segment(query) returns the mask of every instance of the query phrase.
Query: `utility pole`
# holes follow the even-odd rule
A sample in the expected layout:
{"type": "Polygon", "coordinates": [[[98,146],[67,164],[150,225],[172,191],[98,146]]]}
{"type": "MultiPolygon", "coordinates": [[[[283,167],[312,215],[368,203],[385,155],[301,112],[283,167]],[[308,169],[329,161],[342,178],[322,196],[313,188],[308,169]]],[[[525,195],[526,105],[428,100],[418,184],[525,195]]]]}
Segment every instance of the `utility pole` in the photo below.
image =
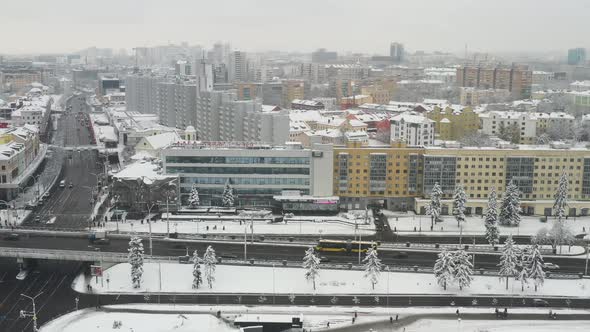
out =
{"type": "Polygon", "coordinates": [[[37,321],[37,313],[36,308],[35,299],[40,296],[43,292],[40,292],[40,293],[33,297],[28,296],[24,294],[20,294],[22,297],[26,297],[32,301],[32,311],[30,312],[23,310],[20,311],[20,317],[23,318],[28,317],[32,317],[33,323],[33,330],[34,332],[38,332],[37,321]]]}

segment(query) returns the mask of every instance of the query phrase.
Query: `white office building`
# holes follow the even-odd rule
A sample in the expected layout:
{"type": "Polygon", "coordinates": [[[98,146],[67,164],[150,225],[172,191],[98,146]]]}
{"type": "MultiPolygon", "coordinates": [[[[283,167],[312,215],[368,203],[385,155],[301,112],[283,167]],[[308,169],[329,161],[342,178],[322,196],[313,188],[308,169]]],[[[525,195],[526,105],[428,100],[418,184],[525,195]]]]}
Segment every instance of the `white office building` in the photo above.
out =
{"type": "Polygon", "coordinates": [[[193,185],[197,187],[202,205],[220,205],[222,193],[227,182],[232,185],[237,206],[270,206],[273,196],[281,195],[285,191],[296,192],[302,195],[317,197],[331,196],[333,188],[333,154],[331,145],[315,145],[309,149],[302,148],[300,144],[292,143],[286,146],[273,146],[255,143],[182,141],[162,150],[163,170],[166,175],[178,175],[180,179],[180,189],[182,202],[186,201],[193,185]]]}

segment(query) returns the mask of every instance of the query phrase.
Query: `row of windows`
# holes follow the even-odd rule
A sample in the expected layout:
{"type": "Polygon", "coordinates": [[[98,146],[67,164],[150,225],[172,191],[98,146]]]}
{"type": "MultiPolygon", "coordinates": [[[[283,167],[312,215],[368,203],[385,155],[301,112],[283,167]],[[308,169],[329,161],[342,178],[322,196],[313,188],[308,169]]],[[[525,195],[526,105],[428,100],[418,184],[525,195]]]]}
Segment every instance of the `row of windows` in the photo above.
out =
{"type": "Polygon", "coordinates": [[[286,168],[264,167],[249,167],[251,168],[243,167],[194,167],[172,166],[166,168],[166,172],[170,174],[236,174],[250,174],[273,175],[291,174],[304,175],[310,175],[310,168],[286,168]]]}
{"type": "Polygon", "coordinates": [[[309,178],[239,178],[233,177],[229,178],[217,177],[192,177],[188,178],[182,178],[181,182],[189,184],[203,184],[224,185],[229,179],[233,185],[309,185],[309,178]]]}
{"type": "Polygon", "coordinates": [[[310,158],[302,157],[222,157],[200,156],[167,156],[166,159],[167,163],[185,163],[208,164],[296,164],[305,165],[310,163],[310,158]]]}
{"type": "MultiPolygon", "coordinates": [[[[241,188],[240,189],[234,188],[234,195],[238,198],[251,195],[281,195],[283,190],[295,190],[299,192],[304,195],[309,195],[309,189],[291,188],[241,188]]],[[[223,192],[224,188],[198,188],[199,196],[214,196],[221,197],[223,192]]],[[[192,188],[188,187],[181,187],[181,193],[185,194],[189,194],[192,188]]]]}

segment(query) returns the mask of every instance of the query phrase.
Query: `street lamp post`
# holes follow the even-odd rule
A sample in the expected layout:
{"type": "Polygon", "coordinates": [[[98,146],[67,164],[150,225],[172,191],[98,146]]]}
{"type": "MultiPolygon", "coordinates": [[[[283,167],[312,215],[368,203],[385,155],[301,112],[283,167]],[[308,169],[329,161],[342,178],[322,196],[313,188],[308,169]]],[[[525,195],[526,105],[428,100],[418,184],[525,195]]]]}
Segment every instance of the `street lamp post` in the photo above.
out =
{"type": "Polygon", "coordinates": [[[390,283],[390,267],[388,266],[386,266],[387,276],[387,291],[386,306],[389,307],[389,303],[390,283]]]}
{"type": "Polygon", "coordinates": [[[40,293],[33,297],[31,297],[21,293],[20,295],[23,297],[30,299],[32,302],[32,310],[33,311],[29,312],[22,310],[20,312],[20,317],[23,318],[28,317],[32,317],[33,323],[33,330],[34,332],[38,332],[37,321],[37,313],[36,308],[35,299],[40,296],[43,292],[40,292],[40,293]]]}
{"type": "Polygon", "coordinates": [[[246,223],[244,219],[244,262],[247,262],[247,221],[246,223]]]}
{"type": "Polygon", "coordinates": [[[153,203],[155,204],[151,204],[148,208],[148,218],[149,236],[149,241],[150,257],[153,257],[152,235],[151,216],[151,212],[152,208],[157,204],[153,203]]]}
{"type": "Polygon", "coordinates": [[[583,239],[586,243],[586,255],[585,266],[584,275],[587,275],[588,273],[588,263],[590,251],[589,252],[590,240],[590,235],[586,235],[583,239]]]}

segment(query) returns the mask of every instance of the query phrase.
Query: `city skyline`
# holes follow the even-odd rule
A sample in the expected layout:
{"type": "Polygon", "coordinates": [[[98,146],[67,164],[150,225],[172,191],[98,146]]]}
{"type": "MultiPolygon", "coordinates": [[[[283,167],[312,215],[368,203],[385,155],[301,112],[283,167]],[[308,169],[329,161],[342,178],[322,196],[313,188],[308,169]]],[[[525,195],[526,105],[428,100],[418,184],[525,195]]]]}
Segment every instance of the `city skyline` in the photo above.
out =
{"type": "Polygon", "coordinates": [[[547,1],[524,0],[516,3],[503,0],[488,4],[457,0],[443,2],[427,0],[409,2],[374,0],[361,3],[345,3],[328,0],[319,3],[305,0],[294,3],[280,3],[264,0],[253,2],[225,0],[205,4],[182,1],[157,2],[136,0],[121,2],[105,0],[100,7],[77,7],[75,1],[60,0],[52,3],[38,2],[32,7],[30,3],[12,2],[4,5],[4,22],[18,28],[3,48],[4,54],[51,53],[74,52],[91,46],[128,49],[138,46],[153,46],[186,41],[190,44],[210,45],[219,40],[229,41],[236,48],[248,51],[280,50],[309,52],[321,47],[343,52],[363,52],[373,54],[387,54],[390,40],[402,42],[410,52],[418,50],[432,51],[437,50],[462,54],[466,44],[471,52],[525,52],[556,51],[576,47],[588,47],[588,42],[574,32],[588,30],[590,24],[583,18],[583,2],[579,0],[569,1],[555,8],[547,1]],[[528,17],[532,10],[536,16],[523,23],[522,17],[528,17]],[[39,38],[41,30],[45,36],[61,36],[58,38],[39,38]]]}

